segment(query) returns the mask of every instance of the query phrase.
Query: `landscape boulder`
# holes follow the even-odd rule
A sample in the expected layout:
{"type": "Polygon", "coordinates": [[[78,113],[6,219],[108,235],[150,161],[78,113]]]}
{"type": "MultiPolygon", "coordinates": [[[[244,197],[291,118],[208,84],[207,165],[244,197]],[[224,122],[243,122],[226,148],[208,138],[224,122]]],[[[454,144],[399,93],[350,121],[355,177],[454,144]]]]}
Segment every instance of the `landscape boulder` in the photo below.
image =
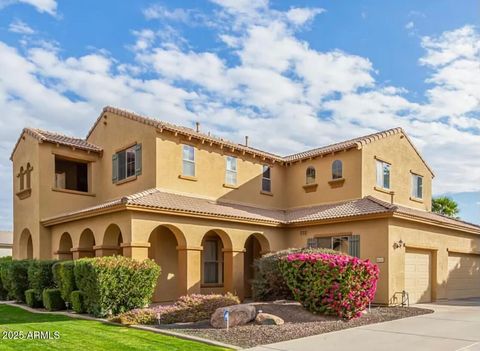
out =
{"type": "Polygon", "coordinates": [[[246,304],[240,304],[231,306],[219,308],[212,314],[210,322],[213,327],[218,328],[227,328],[227,323],[224,319],[224,313],[226,310],[229,311],[229,327],[233,327],[246,324],[249,322],[254,320],[256,316],[256,310],[254,306],[246,304]]]}
{"type": "Polygon", "coordinates": [[[264,313],[261,312],[256,316],[255,321],[257,324],[266,325],[283,325],[285,321],[281,318],[272,314],[264,313]]]}

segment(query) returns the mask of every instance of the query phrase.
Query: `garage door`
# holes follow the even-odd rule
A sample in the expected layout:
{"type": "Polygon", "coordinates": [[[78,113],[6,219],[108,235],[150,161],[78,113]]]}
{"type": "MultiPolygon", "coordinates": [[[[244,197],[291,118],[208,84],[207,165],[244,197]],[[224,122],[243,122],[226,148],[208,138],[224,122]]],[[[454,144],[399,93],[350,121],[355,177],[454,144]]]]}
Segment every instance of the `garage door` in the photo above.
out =
{"type": "Polygon", "coordinates": [[[480,257],[477,255],[454,253],[449,253],[448,262],[448,270],[449,272],[447,280],[447,298],[450,299],[461,298],[476,297],[480,296],[480,257]]]}
{"type": "Polygon", "coordinates": [[[423,250],[407,249],[405,256],[405,290],[409,295],[410,303],[422,303],[431,301],[431,252],[423,250]]]}

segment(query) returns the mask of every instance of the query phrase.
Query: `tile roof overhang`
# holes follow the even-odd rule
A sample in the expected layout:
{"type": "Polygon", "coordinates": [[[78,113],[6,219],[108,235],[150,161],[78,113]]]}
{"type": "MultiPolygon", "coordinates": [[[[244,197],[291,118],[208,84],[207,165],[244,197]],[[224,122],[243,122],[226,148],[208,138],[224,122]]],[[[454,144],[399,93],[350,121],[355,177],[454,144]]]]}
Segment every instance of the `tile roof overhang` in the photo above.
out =
{"type": "Polygon", "coordinates": [[[190,128],[179,126],[156,119],[125,110],[110,106],[106,106],[88,133],[86,139],[88,139],[98,123],[100,122],[105,113],[110,113],[155,127],[160,131],[169,131],[177,135],[179,134],[191,138],[199,139],[203,143],[205,142],[222,147],[230,148],[232,152],[237,151],[267,160],[274,163],[289,164],[341,151],[353,149],[360,149],[365,145],[380,139],[396,134],[403,134],[412,146],[433,177],[433,172],[426,162],[422,157],[402,128],[398,127],[364,136],[314,149],[286,156],[281,156],[244,145],[236,143],[204,133],[198,132],[190,128]]]}
{"type": "Polygon", "coordinates": [[[155,188],[107,202],[99,205],[63,214],[42,220],[42,225],[49,226],[112,212],[127,210],[147,211],[162,214],[180,215],[229,221],[242,222],[262,225],[283,227],[288,226],[303,226],[333,222],[359,220],[384,217],[394,217],[409,220],[415,220],[434,225],[438,225],[466,232],[480,234],[480,226],[430,212],[410,208],[385,202],[370,196],[359,199],[288,210],[259,208],[242,204],[230,203],[206,198],[194,197],[190,195],[174,193],[155,188]]]}
{"type": "Polygon", "coordinates": [[[43,130],[35,128],[24,128],[20,136],[15,145],[10,157],[10,160],[12,160],[15,153],[20,142],[25,134],[29,135],[35,139],[40,143],[46,142],[58,145],[61,145],[89,152],[100,154],[103,152],[102,148],[98,146],[88,142],[84,139],[67,136],[59,133],[48,131],[43,130]]]}

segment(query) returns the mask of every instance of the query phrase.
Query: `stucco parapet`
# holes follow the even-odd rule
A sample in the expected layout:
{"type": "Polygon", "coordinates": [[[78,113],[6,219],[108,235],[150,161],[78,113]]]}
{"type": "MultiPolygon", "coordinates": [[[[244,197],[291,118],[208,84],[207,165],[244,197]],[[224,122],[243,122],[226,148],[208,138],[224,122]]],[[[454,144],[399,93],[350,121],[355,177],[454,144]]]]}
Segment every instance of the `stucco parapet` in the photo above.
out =
{"type": "Polygon", "coordinates": [[[222,249],[222,252],[227,253],[245,253],[246,251],[246,249],[244,248],[231,248],[233,249],[228,248],[224,249],[226,248],[222,249]]]}

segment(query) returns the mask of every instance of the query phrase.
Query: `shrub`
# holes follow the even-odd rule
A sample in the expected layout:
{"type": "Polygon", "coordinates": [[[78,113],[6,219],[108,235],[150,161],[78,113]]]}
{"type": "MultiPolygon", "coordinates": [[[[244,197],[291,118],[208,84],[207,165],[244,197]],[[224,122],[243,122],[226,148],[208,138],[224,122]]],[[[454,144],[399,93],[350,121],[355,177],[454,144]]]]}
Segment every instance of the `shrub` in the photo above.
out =
{"type": "Polygon", "coordinates": [[[320,313],[336,315],[342,318],[349,319],[360,316],[361,313],[373,299],[375,294],[379,275],[378,267],[367,260],[362,260],[352,256],[328,254],[313,254],[295,253],[282,258],[280,262],[280,267],[283,275],[296,300],[302,304],[306,309],[314,313],[320,313]]]}
{"type": "Polygon", "coordinates": [[[25,302],[25,292],[28,288],[29,290],[28,271],[29,265],[31,264],[31,260],[13,260],[10,265],[5,275],[6,280],[9,287],[9,293],[11,297],[20,302],[25,302]]]}
{"type": "Polygon", "coordinates": [[[338,254],[337,251],[326,249],[310,249],[305,248],[301,249],[288,249],[267,254],[260,258],[254,261],[255,273],[255,278],[252,282],[253,299],[256,301],[271,301],[284,299],[289,300],[293,300],[293,295],[291,291],[288,287],[280,270],[279,263],[282,258],[294,253],[327,253],[338,254]]]}
{"type": "Polygon", "coordinates": [[[38,297],[35,290],[33,289],[29,289],[25,291],[25,297],[26,303],[29,307],[36,308],[41,307],[43,306],[42,301],[38,297]]]}
{"type": "Polygon", "coordinates": [[[76,282],[75,284],[74,265],[75,265],[74,261],[62,261],[54,264],[52,268],[53,275],[56,285],[59,289],[61,291],[61,295],[64,301],[71,303],[71,298],[70,296],[71,292],[77,289],[76,282]]]}
{"type": "Polygon", "coordinates": [[[9,255],[8,257],[4,257],[0,258],[0,301],[9,299],[9,293],[10,287],[8,279],[6,276],[7,272],[12,261],[12,259],[9,255]],[[5,275],[5,278],[1,278],[4,277],[5,275]]]}
{"type": "Polygon", "coordinates": [[[61,293],[59,289],[45,289],[43,292],[43,302],[44,306],[47,310],[52,311],[61,310],[65,308],[65,303],[61,296],[61,293]]]}
{"type": "Polygon", "coordinates": [[[72,309],[77,313],[85,313],[84,300],[84,294],[80,291],[76,290],[71,292],[70,297],[72,309]]]}
{"type": "Polygon", "coordinates": [[[121,256],[108,256],[110,257],[87,258],[76,260],[74,268],[76,284],[84,294],[84,300],[86,311],[98,317],[102,317],[111,314],[119,314],[133,309],[147,306],[151,300],[160,272],[160,268],[154,261],[147,259],[141,262],[121,256]]]}
{"type": "Polygon", "coordinates": [[[228,293],[225,295],[214,294],[206,295],[195,294],[180,297],[173,305],[168,305],[158,306],[151,308],[137,309],[127,312],[115,317],[111,320],[129,325],[134,324],[158,324],[157,315],[160,314],[161,324],[168,324],[182,322],[194,322],[209,319],[216,309],[233,305],[240,303],[238,297],[232,294],[228,293]]]}
{"type": "Polygon", "coordinates": [[[57,262],[53,260],[33,260],[28,268],[28,275],[29,287],[34,290],[36,296],[36,300],[42,301],[42,296],[43,290],[49,288],[54,288],[55,284],[53,279],[52,266],[57,262]]]}

